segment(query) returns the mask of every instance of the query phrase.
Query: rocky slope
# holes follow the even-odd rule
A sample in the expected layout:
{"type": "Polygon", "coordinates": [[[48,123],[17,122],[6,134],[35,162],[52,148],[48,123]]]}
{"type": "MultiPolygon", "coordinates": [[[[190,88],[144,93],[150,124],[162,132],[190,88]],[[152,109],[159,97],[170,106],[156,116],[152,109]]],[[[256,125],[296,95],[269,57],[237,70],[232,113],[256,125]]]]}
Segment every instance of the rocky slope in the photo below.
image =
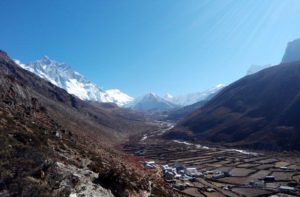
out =
{"type": "Polygon", "coordinates": [[[269,68],[243,78],[230,85],[224,89],[215,97],[200,109],[195,112],[178,124],[172,132],[168,133],[166,137],[173,138],[187,139],[197,141],[204,141],[251,148],[256,148],[276,150],[300,150],[300,112],[300,62],[283,64],[269,68]]]}
{"type": "Polygon", "coordinates": [[[282,63],[287,63],[291,62],[298,61],[300,60],[300,39],[297,39],[291,42],[289,42],[284,55],[282,61],[282,63]]]}
{"type": "Polygon", "coordinates": [[[0,123],[0,196],[102,196],[106,197],[115,196],[177,196],[164,183],[159,177],[144,170],[139,162],[138,158],[131,157],[115,150],[111,141],[115,141],[120,133],[126,133],[132,129],[152,128],[143,123],[143,127],[136,114],[119,109],[116,105],[83,102],[65,91],[17,66],[4,52],[0,51],[0,123]]]}

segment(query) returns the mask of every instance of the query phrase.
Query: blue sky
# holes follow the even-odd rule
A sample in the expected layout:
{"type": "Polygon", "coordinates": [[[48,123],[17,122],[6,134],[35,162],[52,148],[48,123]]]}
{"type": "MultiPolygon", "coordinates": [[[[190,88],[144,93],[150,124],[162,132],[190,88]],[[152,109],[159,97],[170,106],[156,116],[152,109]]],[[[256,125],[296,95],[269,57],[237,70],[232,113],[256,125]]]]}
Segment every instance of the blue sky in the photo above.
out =
{"type": "Polygon", "coordinates": [[[220,83],[228,84],[243,76],[249,67],[254,64],[261,65],[279,63],[283,55],[287,42],[300,37],[300,0],[181,0],[116,0],[112,1],[102,0],[0,0],[0,6],[1,10],[0,15],[1,28],[0,33],[0,48],[8,52],[11,57],[20,60],[24,63],[38,59],[45,55],[53,59],[70,64],[75,69],[100,86],[106,89],[113,88],[118,88],[132,96],[138,96],[148,92],[155,92],[163,95],[168,92],[174,95],[178,95],[203,90],[220,83]]]}

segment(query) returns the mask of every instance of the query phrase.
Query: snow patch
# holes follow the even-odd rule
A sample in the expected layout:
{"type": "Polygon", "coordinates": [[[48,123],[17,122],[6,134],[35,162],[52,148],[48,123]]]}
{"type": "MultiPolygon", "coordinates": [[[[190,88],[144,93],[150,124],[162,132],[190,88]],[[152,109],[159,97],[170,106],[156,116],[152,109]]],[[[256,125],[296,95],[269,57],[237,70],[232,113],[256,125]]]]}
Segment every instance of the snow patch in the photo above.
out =
{"type": "Polygon", "coordinates": [[[251,152],[247,151],[238,149],[229,149],[229,151],[231,151],[238,152],[243,154],[257,156],[258,154],[259,153],[251,152]]]}
{"type": "Polygon", "coordinates": [[[120,106],[122,106],[128,103],[133,101],[134,99],[126,94],[122,92],[118,89],[110,89],[105,91],[111,103],[112,102],[118,104],[120,106]]]}
{"type": "Polygon", "coordinates": [[[142,141],[146,140],[148,137],[147,135],[144,135],[141,140],[142,141]]]}
{"type": "Polygon", "coordinates": [[[185,141],[173,140],[174,142],[187,145],[188,146],[194,146],[199,149],[211,149],[209,147],[200,145],[201,144],[196,144],[190,143],[185,141]]]}

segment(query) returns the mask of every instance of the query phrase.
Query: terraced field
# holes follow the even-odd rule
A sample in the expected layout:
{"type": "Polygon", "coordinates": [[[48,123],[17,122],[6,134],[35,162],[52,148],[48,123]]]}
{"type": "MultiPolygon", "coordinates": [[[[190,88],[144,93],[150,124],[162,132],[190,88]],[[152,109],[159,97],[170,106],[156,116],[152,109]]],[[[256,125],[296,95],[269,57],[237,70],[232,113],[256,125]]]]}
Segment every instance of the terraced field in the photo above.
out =
{"type": "MultiPolygon", "coordinates": [[[[218,147],[218,148],[202,146],[198,144],[192,144],[186,142],[163,140],[157,136],[153,135],[149,138],[128,143],[123,146],[123,150],[129,153],[142,157],[146,160],[154,160],[159,165],[165,164],[172,165],[180,163],[186,167],[194,167],[203,173],[210,171],[220,171],[228,173],[228,176],[218,178],[214,178],[210,175],[197,177],[195,181],[189,183],[190,186],[180,192],[189,196],[268,196],[277,194],[279,195],[300,196],[300,157],[298,153],[262,153],[248,152],[243,150],[229,149],[218,147]],[[295,189],[292,191],[285,191],[279,188],[281,186],[289,186],[295,189]],[[270,182],[262,180],[267,176],[274,176],[275,180],[270,182]],[[207,192],[204,188],[212,188],[214,191],[207,192]],[[255,184],[263,182],[263,186],[255,184]]],[[[188,181],[181,181],[182,183],[188,181]]],[[[177,180],[175,182],[181,182],[177,180]]]]}

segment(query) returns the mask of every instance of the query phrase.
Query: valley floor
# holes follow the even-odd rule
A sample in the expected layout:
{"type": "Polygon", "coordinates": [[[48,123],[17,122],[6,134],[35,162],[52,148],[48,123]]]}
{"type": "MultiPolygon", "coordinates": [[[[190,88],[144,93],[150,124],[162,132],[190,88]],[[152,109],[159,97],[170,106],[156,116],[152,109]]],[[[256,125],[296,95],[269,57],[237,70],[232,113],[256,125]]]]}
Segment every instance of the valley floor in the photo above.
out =
{"type": "Polygon", "coordinates": [[[235,149],[230,149],[222,147],[213,147],[203,146],[182,141],[170,140],[164,140],[160,138],[161,134],[172,128],[172,124],[160,122],[161,129],[153,133],[147,133],[140,136],[132,137],[130,141],[123,145],[123,150],[128,153],[142,157],[146,160],[155,161],[156,165],[155,169],[148,169],[154,173],[159,173],[163,176],[161,165],[175,166],[182,165],[188,168],[195,168],[202,174],[195,178],[191,179],[183,173],[181,177],[173,178],[167,178],[170,185],[178,190],[178,186],[183,185],[179,190],[188,196],[255,196],[269,196],[273,195],[280,196],[300,196],[300,153],[295,153],[253,152],[235,149]]]}

